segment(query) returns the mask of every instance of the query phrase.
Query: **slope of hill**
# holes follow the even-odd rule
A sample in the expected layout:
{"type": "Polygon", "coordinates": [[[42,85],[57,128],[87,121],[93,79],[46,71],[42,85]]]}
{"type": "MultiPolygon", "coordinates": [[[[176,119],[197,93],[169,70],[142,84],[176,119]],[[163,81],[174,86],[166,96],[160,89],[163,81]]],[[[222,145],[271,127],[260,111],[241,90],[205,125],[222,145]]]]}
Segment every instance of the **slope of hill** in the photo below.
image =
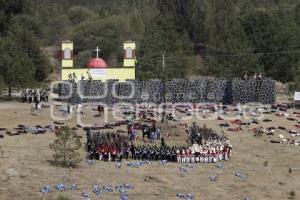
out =
{"type": "MultiPolygon", "coordinates": [[[[114,0],[110,1],[102,0],[67,0],[63,1],[43,0],[12,0],[10,1],[0,1],[0,29],[2,41],[9,41],[7,45],[12,46],[10,38],[20,38],[17,42],[25,43],[24,47],[32,45],[36,47],[51,48],[57,49],[48,56],[58,61],[60,56],[59,45],[62,40],[69,39],[75,41],[75,66],[83,66],[89,57],[93,55],[93,50],[98,44],[102,50],[102,56],[111,64],[117,65],[122,62],[122,42],[129,39],[135,40],[138,46],[138,78],[160,78],[161,58],[163,52],[166,56],[167,78],[181,78],[191,75],[238,76],[246,72],[250,73],[259,72],[284,82],[291,81],[300,75],[299,67],[300,27],[300,1],[270,0],[261,1],[255,0],[250,1],[246,0],[200,0],[172,0],[168,1],[154,0],[114,0]],[[22,38],[25,34],[31,37],[22,38]],[[201,56],[200,60],[196,55],[201,56]]],[[[22,48],[21,57],[28,56],[30,60],[20,60],[16,67],[33,63],[34,73],[25,75],[31,77],[28,82],[44,80],[51,71],[44,65],[49,65],[42,55],[35,56],[35,61],[30,55],[30,48],[22,48]]],[[[10,73],[5,66],[12,64],[11,59],[1,59],[0,68],[5,83],[15,85],[21,83],[16,75],[16,80],[9,80],[5,78],[10,73]]],[[[1,54],[2,57],[14,57],[2,42],[0,48],[9,55],[1,54]]],[[[53,59],[50,64],[57,67],[53,59]]]]}

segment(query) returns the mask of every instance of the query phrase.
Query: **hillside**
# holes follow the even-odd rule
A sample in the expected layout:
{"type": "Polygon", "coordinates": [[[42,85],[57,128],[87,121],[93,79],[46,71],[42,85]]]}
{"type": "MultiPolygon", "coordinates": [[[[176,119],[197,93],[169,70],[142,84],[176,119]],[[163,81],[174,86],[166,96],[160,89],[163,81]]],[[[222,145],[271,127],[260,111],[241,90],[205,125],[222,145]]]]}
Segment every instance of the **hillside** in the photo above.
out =
{"type": "Polygon", "coordinates": [[[171,0],[167,1],[159,0],[67,0],[63,1],[45,0],[0,0],[0,9],[1,57],[0,68],[2,77],[0,80],[6,84],[16,85],[22,82],[26,85],[34,81],[43,81],[51,71],[51,66],[59,68],[60,51],[59,47],[62,40],[69,39],[75,42],[75,65],[79,67],[84,66],[88,58],[93,56],[93,50],[98,44],[102,50],[102,55],[112,67],[118,65],[122,62],[122,42],[129,39],[136,41],[138,48],[138,78],[160,78],[161,56],[165,52],[167,73],[167,78],[180,78],[192,75],[217,76],[239,76],[246,72],[251,74],[257,72],[284,82],[294,81],[299,76],[300,0],[270,0],[261,1],[235,0],[171,0]],[[27,58],[19,61],[15,67],[29,65],[26,71],[32,71],[36,73],[25,73],[30,79],[24,83],[24,80],[20,81],[15,72],[13,80],[7,80],[7,74],[13,74],[7,69],[16,59],[15,45],[19,47],[21,43],[22,48],[18,57],[27,58]],[[41,49],[53,49],[50,54],[41,51],[41,49]],[[48,61],[51,56],[52,62],[48,61]]]}

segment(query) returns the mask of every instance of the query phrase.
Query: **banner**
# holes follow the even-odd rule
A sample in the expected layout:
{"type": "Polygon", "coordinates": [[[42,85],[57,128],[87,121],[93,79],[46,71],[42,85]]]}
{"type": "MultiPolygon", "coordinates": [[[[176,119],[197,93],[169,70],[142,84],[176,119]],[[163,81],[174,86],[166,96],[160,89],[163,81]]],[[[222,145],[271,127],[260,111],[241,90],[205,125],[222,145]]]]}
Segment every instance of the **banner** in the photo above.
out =
{"type": "Polygon", "coordinates": [[[107,73],[107,69],[91,69],[89,70],[92,76],[105,76],[107,73]]]}

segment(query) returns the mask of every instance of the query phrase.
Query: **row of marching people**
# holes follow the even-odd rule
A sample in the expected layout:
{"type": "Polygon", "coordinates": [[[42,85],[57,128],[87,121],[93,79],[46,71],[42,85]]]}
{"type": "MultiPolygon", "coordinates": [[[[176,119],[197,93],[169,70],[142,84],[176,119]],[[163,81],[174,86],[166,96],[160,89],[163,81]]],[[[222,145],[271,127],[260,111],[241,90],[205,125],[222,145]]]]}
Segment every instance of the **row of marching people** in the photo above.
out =
{"type": "Polygon", "coordinates": [[[224,160],[228,161],[231,156],[232,151],[231,147],[227,146],[223,150],[213,151],[209,150],[205,150],[196,152],[196,151],[192,149],[195,147],[191,147],[187,149],[178,149],[177,152],[177,162],[180,163],[215,163],[224,160]]]}
{"type": "Polygon", "coordinates": [[[224,148],[221,152],[221,150],[213,152],[214,151],[205,151],[197,152],[193,151],[191,147],[188,148],[182,147],[154,146],[145,145],[136,147],[132,144],[127,148],[123,148],[119,149],[113,145],[104,145],[99,147],[94,151],[90,152],[90,159],[95,159],[105,161],[110,161],[114,162],[117,161],[121,162],[123,158],[124,159],[143,160],[160,161],[164,160],[169,162],[188,163],[215,163],[224,160],[228,160],[231,156],[231,148],[229,147],[224,148]]]}
{"type": "Polygon", "coordinates": [[[143,160],[162,161],[162,160],[170,162],[187,163],[213,163],[218,162],[223,160],[227,160],[231,157],[232,151],[232,146],[226,145],[222,148],[217,149],[212,147],[210,150],[203,148],[202,149],[197,147],[197,144],[195,144],[191,147],[179,147],[175,146],[169,147],[165,145],[163,146],[154,146],[144,145],[136,146],[132,143],[124,143],[126,144],[119,149],[116,145],[110,144],[102,144],[96,148],[92,149],[90,152],[90,159],[95,159],[105,161],[110,161],[114,162],[117,161],[121,162],[123,158],[124,159],[143,160]]]}
{"type": "Polygon", "coordinates": [[[117,149],[116,147],[112,146],[106,146],[100,147],[96,150],[95,155],[95,156],[90,157],[97,159],[105,161],[117,161],[121,162],[123,158],[124,159],[143,160],[147,160],[158,161],[163,160],[171,162],[176,162],[177,157],[176,155],[176,151],[175,147],[161,147],[145,145],[141,146],[134,146],[134,144],[132,144],[127,148],[117,149]]]}
{"type": "Polygon", "coordinates": [[[90,155],[90,159],[96,159],[106,161],[122,161],[122,159],[147,160],[159,161],[163,160],[171,162],[188,163],[211,163],[230,159],[232,152],[232,147],[229,141],[226,137],[207,137],[206,140],[200,139],[201,143],[194,142],[194,144],[189,147],[181,146],[167,146],[163,137],[162,136],[160,146],[154,145],[142,145],[136,146],[133,141],[129,142],[127,137],[118,133],[109,133],[93,132],[87,131],[87,145],[90,155]]]}

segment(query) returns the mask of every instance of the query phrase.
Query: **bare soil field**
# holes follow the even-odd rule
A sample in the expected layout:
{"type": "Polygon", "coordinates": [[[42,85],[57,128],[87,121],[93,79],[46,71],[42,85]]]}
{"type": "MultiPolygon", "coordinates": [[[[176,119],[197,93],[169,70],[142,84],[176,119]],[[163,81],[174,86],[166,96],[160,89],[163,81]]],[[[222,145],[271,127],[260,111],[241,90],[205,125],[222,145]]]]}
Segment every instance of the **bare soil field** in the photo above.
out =
{"type": "MultiPolygon", "coordinates": [[[[203,164],[197,163],[186,173],[180,172],[179,168],[183,164],[173,163],[167,163],[163,165],[155,162],[138,168],[131,168],[126,165],[129,161],[122,161],[122,168],[116,168],[114,163],[97,161],[95,165],[89,165],[85,162],[87,153],[83,147],[81,151],[81,161],[78,167],[72,169],[57,167],[50,164],[52,153],[48,145],[55,140],[55,133],[48,133],[39,135],[27,134],[16,136],[9,136],[4,133],[4,138],[0,139],[0,144],[3,154],[0,158],[0,200],[19,200],[56,199],[60,194],[71,199],[82,199],[81,192],[88,192],[91,199],[103,199],[116,200],[121,198],[118,192],[106,193],[100,198],[93,194],[92,188],[95,183],[114,186],[120,183],[131,183],[135,188],[127,193],[130,200],[176,200],[176,193],[193,193],[196,200],[215,200],[219,199],[232,200],[244,200],[247,195],[252,200],[281,200],[288,199],[290,191],[295,191],[296,195],[294,199],[300,199],[300,146],[284,144],[270,144],[271,139],[278,139],[280,133],[288,137],[288,134],[283,131],[278,131],[272,136],[255,137],[250,130],[258,125],[253,124],[239,133],[229,132],[217,125],[223,121],[211,120],[203,121],[197,120],[198,125],[204,124],[220,133],[222,129],[230,140],[233,147],[233,154],[229,161],[223,162],[225,169],[219,169],[212,163],[203,164]],[[59,183],[75,183],[79,185],[79,190],[59,192],[55,190],[53,186],[59,183]],[[234,175],[234,171],[241,171],[247,175],[247,180],[243,181],[234,175]],[[52,185],[52,190],[48,195],[40,192],[41,188],[47,185],[52,185]],[[218,178],[216,182],[210,182],[209,177],[216,174],[218,178]],[[289,174],[289,168],[299,168],[293,171],[289,174]]],[[[40,125],[45,126],[55,122],[50,118],[50,108],[43,109],[38,115],[30,115],[30,105],[16,102],[1,102],[0,107],[0,127],[12,130],[20,124],[31,126],[40,125]]],[[[166,136],[167,131],[172,134],[166,141],[168,145],[180,141],[185,142],[186,133],[177,123],[176,128],[171,128],[165,125],[162,128],[162,135],[166,136]]],[[[284,126],[294,130],[296,122],[288,121],[285,117],[281,118],[272,114],[265,116],[275,121],[260,124],[265,127],[273,127],[284,126]]],[[[89,110],[83,115],[84,121],[92,123],[102,123],[102,118],[94,117],[95,111],[89,110]]],[[[76,117],[64,122],[72,127],[77,124],[76,117]]],[[[79,133],[83,135],[83,142],[86,142],[85,132],[80,129],[79,133]]],[[[188,120],[189,125],[195,120],[188,120]]]]}

